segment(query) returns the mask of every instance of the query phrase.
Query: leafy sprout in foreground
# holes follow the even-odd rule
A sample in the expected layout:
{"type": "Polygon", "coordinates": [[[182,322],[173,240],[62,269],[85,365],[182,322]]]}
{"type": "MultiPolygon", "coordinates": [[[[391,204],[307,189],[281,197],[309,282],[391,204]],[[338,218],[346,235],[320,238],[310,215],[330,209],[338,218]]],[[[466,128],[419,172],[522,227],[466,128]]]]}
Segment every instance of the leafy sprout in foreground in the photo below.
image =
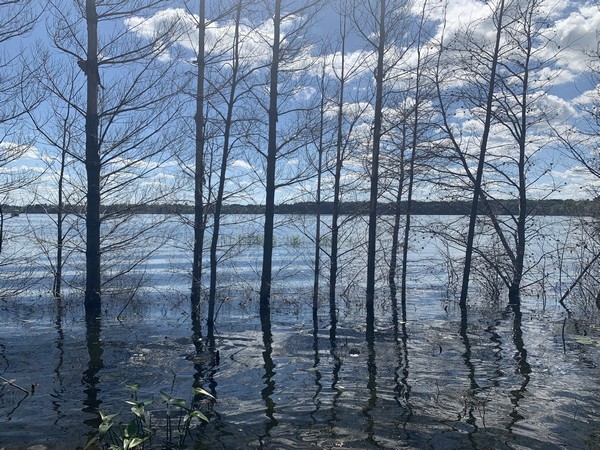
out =
{"type": "MultiPolygon", "coordinates": [[[[180,448],[184,446],[187,437],[191,435],[191,431],[195,422],[209,422],[208,416],[192,406],[188,406],[184,399],[174,397],[160,390],[163,409],[157,409],[152,412],[155,417],[161,414],[166,414],[166,423],[162,429],[150,426],[151,414],[147,407],[154,405],[155,401],[138,401],[137,394],[140,386],[134,383],[124,385],[132,391],[131,400],[125,400],[126,404],[130,405],[130,409],[134,416],[128,423],[120,422],[116,423],[115,419],[119,414],[106,414],[99,412],[101,422],[93,437],[89,440],[85,448],[100,448],[104,450],[114,450],[143,449],[145,443],[157,435],[162,431],[165,435],[164,448],[180,448]]],[[[202,395],[216,401],[216,398],[202,388],[193,388],[194,395],[202,395]]]]}

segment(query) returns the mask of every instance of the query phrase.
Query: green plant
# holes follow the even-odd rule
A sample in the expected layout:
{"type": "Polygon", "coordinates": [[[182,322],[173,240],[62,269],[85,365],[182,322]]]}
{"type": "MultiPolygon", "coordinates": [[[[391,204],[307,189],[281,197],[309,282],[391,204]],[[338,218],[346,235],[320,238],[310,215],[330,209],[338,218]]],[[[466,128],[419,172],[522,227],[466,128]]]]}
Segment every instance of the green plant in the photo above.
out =
{"type": "MultiPolygon", "coordinates": [[[[191,406],[188,407],[185,399],[175,398],[162,391],[160,393],[164,410],[159,409],[152,412],[154,416],[166,415],[166,422],[163,430],[150,426],[151,415],[147,408],[155,403],[151,401],[138,401],[137,395],[139,384],[126,384],[126,387],[132,391],[131,399],[124,402],[129,405],[134,417],[127,423],[122,422],[116,423],[115,419],[119,414],[105,414],[99,412],[101,422],[96,433],[88,442],[85,448],[100,448],[104,450],[127,450],[136,448],[143,449],[145,443],[162,431],[165,436],[165,441],[161,448],[180,448],[184,446],[186,438],[191,435],[194,420],[201,422],[206,422],[210,421],[203,413],[191,406]]],[[[193,394],[205,396],[215,400],[213,396],[201,388],[193,388],[193,394]]]]}
{"type": "MultiPolygon", "coordinates": [[[[189,435],[192,428],[192,423],[194,419],[200,421],[209,422],[208,418],[201,412],[192,407],[188,407],[184,399],[175,398],[166,393],[161,390],[160,394],[166,406],[167,422],[166,428],[167,436],[167,442],[173,445],[173,434],[175,420],[178,439],[177,445],[181,447],[184,445],[186,437],[189,435]]],[[[207,396],[215,401],[214,397],[202,388],[194,388],[193,392],[197,395],[207,396]]]]}

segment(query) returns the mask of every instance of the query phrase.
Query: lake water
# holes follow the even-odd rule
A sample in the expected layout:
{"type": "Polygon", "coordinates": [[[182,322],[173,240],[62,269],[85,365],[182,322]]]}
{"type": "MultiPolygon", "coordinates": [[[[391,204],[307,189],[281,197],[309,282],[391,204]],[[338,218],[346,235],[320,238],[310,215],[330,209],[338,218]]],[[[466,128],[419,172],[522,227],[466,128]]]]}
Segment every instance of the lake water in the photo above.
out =
{"type": "MultiPolygon", "coordinates": [[[[81,294],[70,290],[59,305],[50,297],[44,259],[21,230],[31,227],[49,235],[51,228],[46,217],[13,218],[6,226],[14,232],[4,255],[19,254],[23,259],[5,263],[3,281],[7,289],[26,279],[46,280],[17,295],[5,296],[0,307],[0,376],[26,390],[0,383],[0,449],[83,448],[98,424],[97,412],[120,413],[123,421],[130,420],[128,383],[139,383],[138,399],[156,402],[148,407],[155,426],[164,428],[165,418],[160,391],[198,404],[211,421],[195,428],[186,441],[186,449],[384,448],[485,449],[600,449],[600,328],[597,311],[581,291],[568,299],[570,314],[556,301],[577,273],[580,229],[568,218],[539,219],[545,234],[532,242],[531,259],[538,261],[527,276],[541,281],[525,291],[521,309],[507,308],[505,300],[488,299],[484,271],[479,285],[474,283],[466,331],[448,279],[461,262],[446,259],[460,257],[460,250],[445,245],[432,231],[433,221],[453,218],[418,218],[410,250],[409,289],[406,324],[392,314],[391,299],[383,281],[379,284],[374,338],[366,339],[364,300],[364,222],[356,221],[345,230],[338,304],[339,322],[334,331],[329,327],[327,286],[323,283],[317,328],[312,324],[312,245],[309,238],[314,218],[279,218],[274,259],[276,270],[272,308],[272,346],[266,345],[257,302],[261,248],[260,220],[248,216],[244,224],[228,224],[224,228],[215,348],[194,340],[188,302],[190,253],[184,228],[174,222],[162,224],[155,237],[176,236],[150,257],[149,264],[130,273],[122,286],[141,282],[137,296],[119,295],[118,284],[111,285],[102,320],[90,327],[84,323],[81,294]],[[216,397],[216,402],[195,398],[191,388],[200,386],[216,397]],[[561,264],[552,261],[562,254],[561,264]]],[[[81,279],[81,256],[74,255],[67,266],[67,278],[73,282],[81,279]]],[[[165,448],[165,435],[160,433],[148,444],[152,448],[165,448]]],[[[383,279],[387,244],[382,238],[380,273],[383,279]]]]}

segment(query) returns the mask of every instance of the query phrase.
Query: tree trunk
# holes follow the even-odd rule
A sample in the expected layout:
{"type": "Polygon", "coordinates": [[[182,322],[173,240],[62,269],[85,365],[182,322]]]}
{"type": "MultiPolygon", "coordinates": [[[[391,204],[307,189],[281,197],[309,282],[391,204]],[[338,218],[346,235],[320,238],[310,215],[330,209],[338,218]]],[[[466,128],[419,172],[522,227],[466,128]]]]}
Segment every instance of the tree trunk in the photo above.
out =
{"type": "Polygon", "coordinates": [[[195,173],[194,182],[195,186],[194,207],[194,236],[192,282],[191,304],[192,308],[192,315],[200,317],[200,304],[203,248],[205,227],[203,190],[204,178],[204,89],[205,63],[205,0],[199,0],[199,20],[198,25],[199,33],[197,63],[196,112],[195,117],[195,173]]]}
{"type": "Polygon", "coordinates": [[[54,298],[59,299],[63,296],[61,295],[63,259],[63,253],[64,237],[63,233],[64,211],[64,194],[63,190],[66,154],[66,150],[63,148],[61,155],[60,171],[58,181],[58,199],[57,222],[57,243],[56,266],[52,291],[54,298]]]}
{"type": "Polygon", "coordinates": [[[403,251],[401,282],[401,300],[403,316],[403,320],[406,321],[407,280],[408,252],[412,214],[412,200],[414,184],[414,171],[418,140],[419,120],[420,93],[421,73],[421,34],[424,28],[426,1],[423,5],[423,10],[419,27],[417,43],[417,60],[416,75],[415,98],[412,133],[411,154],[408,173],[409,177],[408,183],[407,204],[403,251]]]}
{"type": "Polygon", "coordinates": [[[100,227],[101,223],[100,210],[100,164],[98,101],[99,76],[98,63],[98,21],[95,0],[86,0],[87,38],[87,60],[83,62],[87,79],[87,99],[85,129],[86,137],[86,157],[85,162],[87,178],[86,240],[86,278],[85,307],[86,317],[90,319],[101,315],[101,274],[100,227]]]}
{"type": "Polygon", "coordinates": [[[379,157],[382,123],[384,62],[386,34],[385,26],[386,0],[380,0],[380,6],[379,29],[379,39],[377,51],[378,56],[377,65],[375,76],[376,88],[376,94],[374,116],[370,191],[368,237],[367,285],[366,290],[367,336],[371,335],[374,331],[374,309],[375,287],[376,249],[376,237],[378,190],[379,164],[379,157]]]}
{"type": "Polygon", "coordinates": [[[323,155],[323,138],[325,107],[325,63],[321,75],[321,81],[320,85],[321,89],[320,110],[319,138],[318,149],[317,184],[317,195],[316,199],[317,213],[316,219],[315,242],[314,270],[313,291],[313,323],[316,330],[318,326],[318,303],[319,291],[320,269],[321,235],[321,193],[322,177],[323,155]]]}
{"type": "MultiPolygon", "coordinates": [[[[404,169],[404,152],[406,140],[406,125],[404,124],[402,128],[402,142],[400,148],[400,170],[398,184],[398,189],[395,204],[394,223],[392,233],[392,238],[390,262],[390,266],[388,274],[388,283],[391,293],[393,312],[396,318],[397,314],[397,286],[396,282],[397,266],[397,260],[399,245],[400,222],[401,216],[401,204],[403,192],[405,172],[404,169]]],[[[405,320],[405,313],[403,309],[403,320],[405,320]]]]}
{"type": "Polygon", "coordinates": [[[210,276],[209,299],[207,323],[207,334],[210,341],[214,340],[214,320],[216,297],[217,267],[218,264],[217,253],[222,208],[227,171],[227,167],[230,148],[230,141],[236,90],[238,81],[239,59],[239,28],[241,16],[242,1],[237,4],[235,24],[236,24],[233,48],[232,75],[225,123],[223,147],[218,190],[215,202],[213,225],[213,231],[211,240],[210,255],[210,276]]]}
{"type": "Polygon", "coordinates": [[[275,13],[273,19],[274,33],[273,37],[272,60],[270,74],[270,96],[268,124],[268,143],[266,177],[266,191],[263,254],[260,295],[260,310],[261,318],[270,323],[270,305],[272,270],[273,236],[274,230],[275,194],[275,185],[277,146],[278,95],[278,76],[280,52],[280,32],[281,10],[281,0],[275,0],[275,13]]]}
{"type": "Polygon", "coordinates": [[[332,209],[331,232],[330,266],[329,283],[329,297],[330,323],[331,327],[335,327],[337,323],[336,300],[336,292],[338,269],[339,222],[339,213],[341,184],[341,174],[343,162],[343,123],[345,79],[345,53],[346,31],[346,17],[344,14],[342,22],[342,33],[341,50],[340,54],[341,60],[340,86],[338,102],[337,119],[336,156],[336,162],[334,172],[334,192],[332,209]]]}
{"type": "Polygon", "coordinates": [[[527,95],[529,87],[529,75],[532,47],[531,25],[533,20],[533,6],[527,13],[528,17],[527,22],[527,41],[525,49],[526,53],[523,63],[523,70],[520,117],[518,141],[519,147],[519,159],[518,166],[519,182],[518,186],[519,196],[519,212],[516,227],[517,231],[515,263],[511,285],[509,288],[509,302],[517,305],[520,301],[520,289],[524,268],[526,241],[527,199],[526,160],[527,129],[528,99],[527,95]]]}
{"type": "Polygon", "coordinates": [[[498,10],[497,25],[495,47],[492,57],[492,63],[487,97],[486,102],[486,114],[480,148],[479,157],[475,181],[473,189],[473,195],[468,232],[465,255],[465,259],[461,292],[460,303],[461,310],[466,311],[466,305],[472,258],[475,227],[478,211],[478,203],[482,190],[481,188],[485,158],[491,125],[492,109],[494,98],[497,68],[502,32],[502,24],[504,13],[504,0],[501,0],[498,10]]]}

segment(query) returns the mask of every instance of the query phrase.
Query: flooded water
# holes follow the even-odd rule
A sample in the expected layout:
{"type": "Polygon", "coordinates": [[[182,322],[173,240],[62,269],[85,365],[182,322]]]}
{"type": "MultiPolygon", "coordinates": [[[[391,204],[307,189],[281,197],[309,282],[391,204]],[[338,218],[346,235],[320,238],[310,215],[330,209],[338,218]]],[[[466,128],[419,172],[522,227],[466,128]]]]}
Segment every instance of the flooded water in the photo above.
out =
{"type": "Polygon", "coordinates": [[[467,322],[462,321],[460,311],[441,279],[447,270],[432,239],[414,249],[406,323],[394,316],[388,292],[382,285],[377,303],[375,335],[367,337],[360,280],[351,288],[362,259],[358,254],[344,265],[337,327],[329,327],[328,300],[321,298],[318,325],[313,327],[309,252],[289,229],[281,238],[276,264],[279,269],[269,328],[261,324],[254,285],[259,246],[244,246],[222,265],[228,269],[219,303],[214,348],[199,340],[190,319],[186,275],[178,271],[188,263],[174,245],[153,256],[150,273],[156,276],[143,293],[133,298],[115,296],[105,301],[105,315],[100,321],[85,325],[79,294],[72,292],[58,305],[43,293],[4,299],[0,321],[0,375],[13,384],[0,383],[0,448],[83,448],[99,424],[98,413],[120,413],[123,421],[130,420],[128,383],[139,383],[138,399],[155,401],[147,407],[158,433],[145,447],[168,448],[164,434],[165,412],[160,391],[198,405],[211,421],[195,427],[185,441],[185,448],[212,449],[262,448],[273,449],[387,448],[480,449],[600,449],[600,328],[596,315],[584,313],[582,308],[569,314],[557,302],[557,294],[528,291],[520,308],[507,307],[505,302],[472,297],[467,322]],[[201,387],[215,396],[216,402],[193,395],[192,388],[201,387]]]}

